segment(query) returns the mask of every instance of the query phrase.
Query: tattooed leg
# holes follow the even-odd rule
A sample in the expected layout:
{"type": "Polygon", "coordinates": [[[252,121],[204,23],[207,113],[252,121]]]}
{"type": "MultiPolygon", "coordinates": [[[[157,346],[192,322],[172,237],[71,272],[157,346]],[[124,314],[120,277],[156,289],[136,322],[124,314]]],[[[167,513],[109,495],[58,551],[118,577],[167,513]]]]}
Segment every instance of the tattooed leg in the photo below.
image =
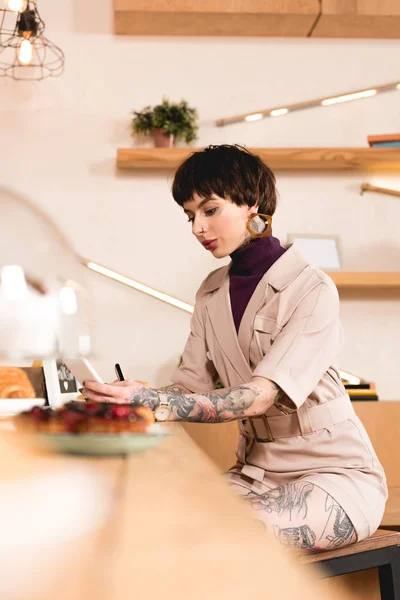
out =
{"type": "Polygon", "coordinates": [[[279,542],[288,547],[304,549],[315,549],[315,542],[316,538],[315,534],[307,524],[299,527],[281,528],[276,525],[273,528],[275,536],[279,542]]]}
{"type": "Polygon", "coordinates": [[[321,537],[329,541],[327,548],[335,548],[353,543],[356,541],[356,534],[353,525],[345,512],[340,506],[331,496],[327,495],[326,499],[325,510],[329,514],[327,522],[321,537]]]}
{"type": "Polygon", "coordinates": [[[265,511],[268,513],[276,512],[279,516],[287,516],[291,522],[293,515],[300,516],[303,518],[307,517],[308,510],[307,501],[314,488],[313,484],[306,482],[289,484],[275,488],[262,494],[258,494],[254,492],[248,492],[247,499],[253,508],[258,511],[265,511]]]}
{"type": "Polygon", "coordinates": [[[254,517],[264,522],[267,528],[285,546],[304,549],[323,550],[347,545],[357,541],[356,533],[350,520],[344,511],[336,501],[322,489],[310,482],[303,480],[262,491],[237,473],[230,480],[231,485],[239,495],[243,497],[252,510],[254,517]]]}

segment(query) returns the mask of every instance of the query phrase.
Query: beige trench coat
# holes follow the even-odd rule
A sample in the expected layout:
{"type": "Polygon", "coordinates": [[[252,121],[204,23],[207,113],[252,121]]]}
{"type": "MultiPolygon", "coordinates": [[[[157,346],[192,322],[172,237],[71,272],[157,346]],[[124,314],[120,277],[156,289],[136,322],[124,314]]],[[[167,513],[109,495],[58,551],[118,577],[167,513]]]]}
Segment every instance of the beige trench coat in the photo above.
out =
{"type": "Polygon", "coordinates": [[[329,276],[309,264],[294,246],[290,246],[261,279],[246,308],[237,335],[232,315],[229,293],[229,265],[212,272],[202,284],[197,294],[190,335],[184,350],[182,363],[173,375],[172,381],[196,393],[213,391],[219,375],[225,387],[233,387],[250,381],[254,375],[273,380],[284,392],[282,404],[289,398],[297,409],[285,416],[275,406],[268,410],[266,417],[239,421],[240,440],[236,455],[243,474],[270,487],[274,487],[305,478],[322,488],[340,504],[352,521],[360,540],[372,534],[380,524],[387,497],[385,475],[363,426],[356,415],[341,381],[336,364],[336,358],[343,344],[343,333],[339,318],[339,301],[336,288],[329,276]]]}

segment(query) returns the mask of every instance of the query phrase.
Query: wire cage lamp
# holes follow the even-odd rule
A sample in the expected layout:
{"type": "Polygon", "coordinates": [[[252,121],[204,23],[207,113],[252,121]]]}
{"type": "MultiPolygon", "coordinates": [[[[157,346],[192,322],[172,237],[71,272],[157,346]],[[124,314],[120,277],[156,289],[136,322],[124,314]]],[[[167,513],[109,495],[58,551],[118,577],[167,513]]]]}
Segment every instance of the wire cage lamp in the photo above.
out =
{"type": "Polygon", "coordinates": [[[64,52],[44,35],[45,24],[41,17],[37,8],[36,0],[0,0],[0,2],[4,2],[4,8],[0,8],[0,77],[7,77],[17,80],[41,80],[47,77],[61,75],[64,69],[64,52]]]}

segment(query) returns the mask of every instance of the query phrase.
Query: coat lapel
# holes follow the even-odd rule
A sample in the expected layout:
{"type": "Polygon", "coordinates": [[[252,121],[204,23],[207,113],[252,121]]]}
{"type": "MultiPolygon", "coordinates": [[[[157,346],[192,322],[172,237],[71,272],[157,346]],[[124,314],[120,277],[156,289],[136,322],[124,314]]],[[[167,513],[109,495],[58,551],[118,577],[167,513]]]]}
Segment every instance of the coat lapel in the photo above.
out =
{"type": "Polygon", "coordinates": [[[206,308],[217,342],[229,361],[232,367],[236,372],[243,383],[250,381],[252,377],[252,371],[239,345],[238,339],[233,319],[229,293],[229,269],[226,270],[219,288],[206,302],[206,308]]]}

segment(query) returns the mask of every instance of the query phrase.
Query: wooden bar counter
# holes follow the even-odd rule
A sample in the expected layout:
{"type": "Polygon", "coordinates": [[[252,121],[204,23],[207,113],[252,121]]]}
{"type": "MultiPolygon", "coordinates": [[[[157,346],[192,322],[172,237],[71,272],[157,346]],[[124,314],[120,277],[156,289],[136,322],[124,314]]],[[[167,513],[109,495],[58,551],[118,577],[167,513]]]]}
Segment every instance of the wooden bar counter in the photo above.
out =
{"type": "MultiPolygon", "coordinates": [[[[266,534],[262,525],[251,518],[246,505],[231,492],[218,474],[217,469],[180,426],[170,425],[171,434],[160,445],[140,455],[97,458],[62,455],[34,455],[19,456],[19,468],[13,468],[13,476],[23,478],[35,472],[61,473],[74,468],[85,468],[102,482],[108,500],[106,514],[98,528],[71,541],[67,553],[68,559],[59,560],[57,576],[50,591],[31,589],[29,595],[19,595],[17,600],[105,600],[146,599],[203,600],[216,599],[243,600],[251,597],[313,600],[321,597],[314,579],[298,561],[266,534]]],[[[20,561],[19,576],[24,577],[24,560],[20,561]]],[[[335,594],[326,592],[324,598],[336,598],[335,594]]],[[[4,456],[4,440],[0,440],[0,450],[4,456]]],[[[5,476],[4,469],[0,473],[0,484],[5,476]]]]}

